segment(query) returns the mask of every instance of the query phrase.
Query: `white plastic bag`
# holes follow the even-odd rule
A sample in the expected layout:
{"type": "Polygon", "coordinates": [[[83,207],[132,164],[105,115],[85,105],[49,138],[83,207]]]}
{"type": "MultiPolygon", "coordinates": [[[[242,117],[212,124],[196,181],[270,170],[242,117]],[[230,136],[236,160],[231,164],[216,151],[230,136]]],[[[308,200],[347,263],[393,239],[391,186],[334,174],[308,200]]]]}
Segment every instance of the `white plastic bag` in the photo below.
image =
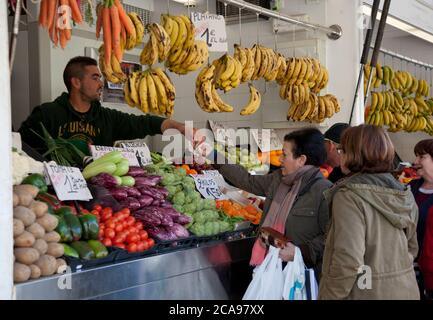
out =
{"type": "Polygon", "coordinates": [[[271,246],[270,247],[269,251],[261,265],[257,267],[254,271],[253,279],[248,287],[246,292],[244,295],[243,300],[281,300],[284,277],[282,267],[282,261],[279,257],[279,249],[271,246]]]}
{"type": "Polygon", "coordinates": [[[305,275],[305,271],[304,264],[300,250],[298,247],[296,247],[293,261],[288,262],[283,272],[285,277],[284,281],[283,294],[283,300],[306,300],[305,275]]]}

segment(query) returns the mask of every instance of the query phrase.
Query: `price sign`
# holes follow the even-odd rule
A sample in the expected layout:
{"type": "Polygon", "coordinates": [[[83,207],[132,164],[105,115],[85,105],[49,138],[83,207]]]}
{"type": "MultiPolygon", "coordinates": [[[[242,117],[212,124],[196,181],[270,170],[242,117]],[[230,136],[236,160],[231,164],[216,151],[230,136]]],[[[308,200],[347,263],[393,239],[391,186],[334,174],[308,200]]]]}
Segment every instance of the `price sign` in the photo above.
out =
{"type": "Polygon", "coordinates": [[[203,175],[191,175],[193,178],[195,182],[197,190],[199,191],[204,198],[209,199],[226,199],[226,197],[221,191],[218,184],[214,178],[215,177],[205,175],[201,174],[203,175]]]}
{"type": "Polygon", "coordinates": [[[91,145],[90,148],[91,153],[94,160],[95,160],[112,151],[119,151],[121,152],[123,157],[127,159],[128,159],[130,167],[131,166],[140,166],[136,155],[135,150],[128,148],[109,147],[107,146],[99,146],[91,145]]]}
{"type": "Polygon", "coordinates": [[[87,201],[93,198],[87,186],[87,184],[79,169],[74,167],[59,166],[54,161],[48,163],[44,162],[46,172],[49,177],[54,188],[56,192],[57,197],[62,201],[74,200],[87,201]]]}
{"type": "Polygon", "coordinates": [[[275,150],[281,150],[283,147],[281,141],[277,135],[274,129],[262,129],[261,128],[260,133],[258,129],[252,129],[250,132],[256,142],[258,147],[259,147],[262,152],[267,152],[275,150]]]}
{"type": "Polygon", "coordinates": [[[225,181],[223,176],[216,170],[203,170],[202,173],[207,176],[212,177],[214,178],[218,185],[220,189],[224,193],[228,192],[229,191],[238,190],[238,189],[230,185],[225,181]]]}
{"type": "Polygon", "coordinates": [[[224,16],[206,13],[192,12],[191,15],[191,21],[193,22],[195,29],[195,39],[204,41],[207,43],[209,51],[214,52],[227,52],[228,50],[226,27],[225,20],[224,16]]]}
{"type": "Polygon", "coordinates": [[[145,166],[153,163],[151,158],[150,151],[146,143],[142,142],[123,142],[122,144],[121,142],[121,147],[134,152],[136,157],[138,161],[141,166],[145,166]]]}

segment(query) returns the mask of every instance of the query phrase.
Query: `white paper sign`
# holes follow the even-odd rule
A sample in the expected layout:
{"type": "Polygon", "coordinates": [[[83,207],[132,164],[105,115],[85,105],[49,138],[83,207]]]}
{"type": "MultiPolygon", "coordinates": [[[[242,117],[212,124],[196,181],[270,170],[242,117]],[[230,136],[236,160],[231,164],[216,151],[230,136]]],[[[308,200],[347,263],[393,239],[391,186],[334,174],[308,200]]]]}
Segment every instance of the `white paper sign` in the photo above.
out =
{"type": "Polygon", "coordinates": [[[281,141],[277,135],[274,129],[262,129],[261,128],[260,133],[258,129],[251,129],[250,132],[256,142],[258,147],[259,147],[262,152],[267,152],[275,150],[281,150],[283,147],[281,141]]]}
{"type": "Polygon", "coordinates": [[[146,143],[142,142],[123,142],[125,143],[121,143],[121,147],[129,150],[133,150],[140,166],[145,166],[153,163],[152,160],[151,156],[150,151],[146,143]]]}
{"type": "Polygon", "coordinates": [[[48,163],[44,162],[46,171],[56,192],[56,194],[59,200],[64,201],[74,200],[85,201],[92,199],[92,196],[87,186],[87,184],[79,169],[74,167],[59,166],[54,162],[52,161],[48,163]]]}
{"type": "Polygon", "coordinates": [[[218,184],[214,178],[214,177],[202,174],[198,175],[190,175],[192,176],[194,180],[196,185],[196,189],[200,192],[203,197],[207,199],[226,199],[226,196],[222,193],[218,184]]]}
{"type": "Polygon", "coordinates": [[[205,41],[207,44],[210,52],[227,52],[228,48],[226,28],[225,20],[224,16],[206,13],[192,12],[191,15],[191,20],[195,27],[195,39],[205,41]]]}
{"type": "Polygon", "coordinates": [[[136,156],[135,150],[128,148],[109,147],[107,146],[99,146],[91,145],[90,148],[91,153],[94,160],[95,160],[112,151],[119,151],[121,152],[123,157],[127,159],[128,159],[130,167],[131,166],[138,166],[140,165],[136,156]]]}
{"type": "Polygon", "coordinates": [[[218,185],[220,189],[223,193],[226,193],[228,191],[238,190],[237,188],[230,185],[225,181],[223,176],[216,170],[203,170],[202,173],[207,176],[212,177],[214,178],[218,185]]]}

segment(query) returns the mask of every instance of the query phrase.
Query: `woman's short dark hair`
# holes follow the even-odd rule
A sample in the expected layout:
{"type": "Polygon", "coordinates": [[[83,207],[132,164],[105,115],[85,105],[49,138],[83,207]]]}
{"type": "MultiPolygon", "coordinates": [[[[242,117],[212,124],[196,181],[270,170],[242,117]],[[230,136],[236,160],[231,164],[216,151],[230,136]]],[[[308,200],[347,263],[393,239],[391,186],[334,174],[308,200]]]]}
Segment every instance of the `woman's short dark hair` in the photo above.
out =
{"type": "Polygon", "coordinates": [[[393,161],[395,153],[395,149],[389,136],[383,128],[372,125],[360,125],[358,126],[349,128],[345,130],[341,139],[341,146],[345,156],[344,165],[353,173],[361,172],[362,173],[381,173],[393,171],[394,167],[393,161]]]}
{"type": "Polygon", "coordinates": [[[64,70],[63,77],[64,83],[69,93],[71,90],[71,79],[74,77],[81,79],[82,79],[85,73],[85,72],[84,68],[88,66],[96,66],[98,65],[96,60],[92,58],[83,56],[79,56],[71,59],[67,64],[64,70]]]}
{"type": "Polygon", "coordinates": [[[422,140],[417,143],[414,148],[414,152],[416,156],[428,154],[433,158],[433,139],[424,139],[426,140],[422,140]]]}
{"type": "Polygon", "coordinates": [[[289,142],[293,142],[294,146],[292,151],[294,158],[298,158],[302,155],[305,155],[307,159],[305,164],[307,165],[320,166],[325,162],[326,158],[326,151],[324,141],[324,136],[318,129],[314,128],[307,128],[292,132],[288,134],[284,137],[284,141],[289,142]]]}

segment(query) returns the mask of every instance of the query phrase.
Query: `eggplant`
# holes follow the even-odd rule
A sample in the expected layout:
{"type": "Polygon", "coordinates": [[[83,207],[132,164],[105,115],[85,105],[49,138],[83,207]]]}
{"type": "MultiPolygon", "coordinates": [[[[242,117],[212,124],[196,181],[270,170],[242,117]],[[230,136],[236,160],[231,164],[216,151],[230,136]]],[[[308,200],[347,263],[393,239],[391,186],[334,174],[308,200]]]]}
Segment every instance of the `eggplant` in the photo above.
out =
{"type": "Polygon", "coordinates": [[[138,220],[142,222],[147,227],[155,227],[160,225],[161,224],[161,220],[159,216],[151,213],[151,212],[143,210],[136,210],[138,211],[134,212],[134,217],[138,220]]]}
{"type": "Polygon", "coordinates": [[[111,175],[107,173],[99,173],[99,174],[93,177],[89,180],[90,184],[96,185],[97,186],[101,186],[107,188],[112,188],[118,185],[117,181],[114,176],[111,175]]]}
{"type": "Polygon", "coordinates": [[[169,230],[174,233],[177,237],[178,238],[184,238],[189,237],[189,233],[187,229],[181,225],[176,223],[173,224],[173,225],[169,230]]]}
{"type": "Polygon", "coordinates": [[[192,220],[191,217],[184,215],[180,215],[176,217],[172,217],[173,220],[175,224],[186,225],[190,223],[191,223],[192,220]]]}
{"type": "Polygon", "coordinates": [[[147,195],[140,195],[137,199],[139,202],[141,207],[147,207],[151,205],[154,200],[153,198],[147,195]]]}
{"type": "Polygon", "coordinates": [[[136,199],[132,197],[127,197],[125,200],[121,201],[120,205],[124,208],[128,208],[133,212],[139,209],[140,209],[141,206],[139,201],[136,199]]]}
{"type": "Polygon", "coordinates": [[[130,166],[127,175],[130,176],[134,177],[134,178],[138,177],[142,177],[146,175],[145,171],[141,167],[135,166],[130,166]]]}
{"type": "Polygon", "coordinates": [[[153,175],[149,175],[145,176],[135,177],[135,185],[138,186],[155,186],[159,184],[162,178],[161,176],[153,175]]]}
{"type": "Polygon", "coordinates": [[[110,191],[111,194],[116,200],[121,201],[125,200],[128,196],[128,194],[125,188],[120,187],[117,187],[110,189],[110,191]]]}
{"type": "Polygon", "coordinates": [[[141,194],[137,188],[133,187],[124,187],[128,195],[128,197],[134,197],[136,198],[141,197],[141,194]]]}

